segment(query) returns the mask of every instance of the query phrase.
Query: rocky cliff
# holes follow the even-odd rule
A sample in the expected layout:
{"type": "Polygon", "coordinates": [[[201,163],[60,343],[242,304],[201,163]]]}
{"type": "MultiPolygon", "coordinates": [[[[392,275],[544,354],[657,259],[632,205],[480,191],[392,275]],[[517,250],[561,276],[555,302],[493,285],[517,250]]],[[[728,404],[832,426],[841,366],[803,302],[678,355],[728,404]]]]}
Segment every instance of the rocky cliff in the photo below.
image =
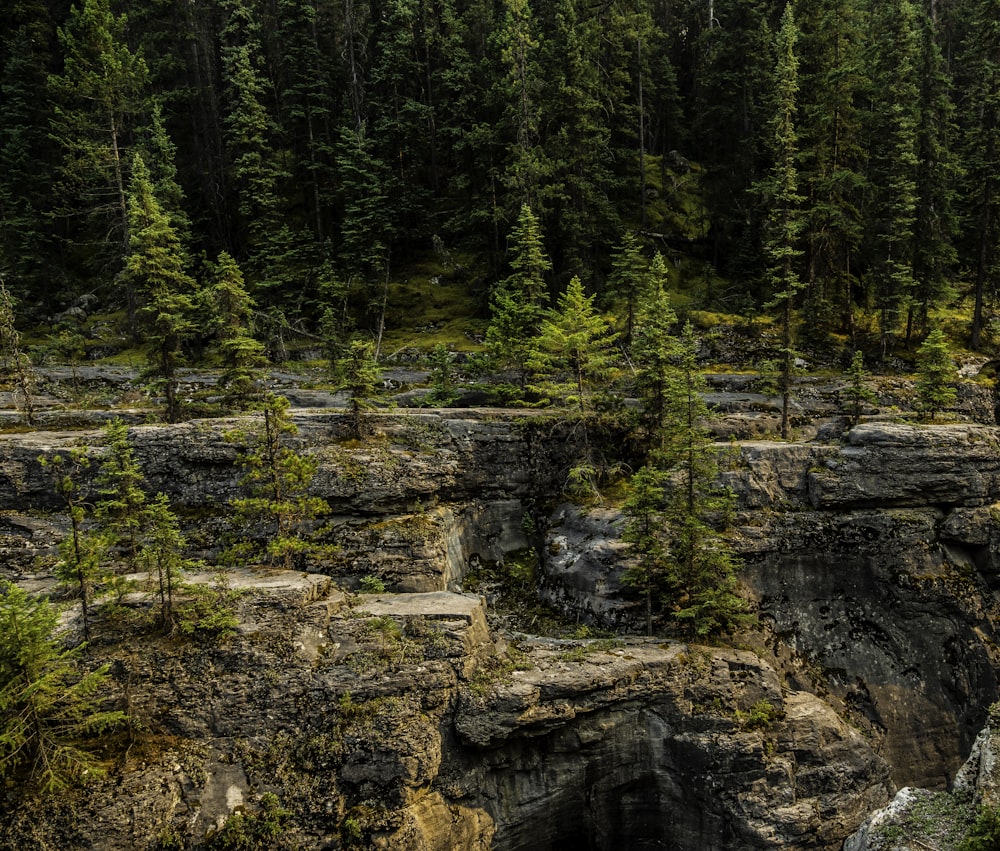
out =
{"type": "MultiPolygon", "coordinates": [[[[359,446],[346,438],[339,414],[298,414],[300,444],[321,462],[314,488],[333,508],[311,532],[339,549],[302,565],[303,573],[248,572],[228,578],[238,589],[239,630],[223,643],[169,640],[129,626],[111,626],[91,652],[108,658],[141,726],[123,764],[82,792],[70,811],[52,801],[8,811],[0,841],[14,848],[220,847],[237,814],[245,831],[274,822],[286,847],[429,849],[837,848],[898,785],[944,786],[965,757],[996,695],[993,618],[1000,534],[991,508],[1000,495],[998,429],[985,426],[922,427],[870,423],[851,430],[843,442],[796,444],[749,442],[727,446],[724,477],[737,496],[736,537],[764,629],[752,653],[642,640],[560,642],[491,632],[483,600],[460,592],[470,567],[533,546],[542,554],[541,590],[581,622],[633,624],[635,603],[619,585],[623,559],[613,507],[588,511],[555,502],[579,438],[570,426],[548,417],[385,415],[374,438],[359,446]],[[378,577],[392,594],[354,595],[364,576],[378,577]],[[268,809],[266,792],[277,796],[285,816],[268,809]]],[[[226,502],[238,492],[237,445],[224,437],[235,422],[133,428],[132,438],[149,483],[185,510],[195,544],[211,559],[226,525],[226,502]]],[[[0,436],[0,503],[6,576],[40,589],[51,583],[40,567],[62,528],[50,475],[36,460],[82,442],[100,455],[95,433],[35,433],[0,436]]]]}
{"type": "MultiPolygon", "coordinates": [[[[892,767],[895,783],[944,788],[964,760],[997,693],[994,591],[1000,566],[1000,517],[994,504],[1000,496],[1000,451],[997,428],[977,425],[930,426],[872,423],[853,428],[842,443],[787,444],[749,441],[726,449],[729,469],[722,474],[738,498],[735,541],[745,563],[743,578],[757,601],[761,621],[793,689],[811,684],[870,735],[892,767]]],[[[554,602],[608,624],[626,623],[633,604],[616,579],[620,557],[615,512],[605,509],[583,512],[564,505],[554,518],[545,593],[554,602]]]]}

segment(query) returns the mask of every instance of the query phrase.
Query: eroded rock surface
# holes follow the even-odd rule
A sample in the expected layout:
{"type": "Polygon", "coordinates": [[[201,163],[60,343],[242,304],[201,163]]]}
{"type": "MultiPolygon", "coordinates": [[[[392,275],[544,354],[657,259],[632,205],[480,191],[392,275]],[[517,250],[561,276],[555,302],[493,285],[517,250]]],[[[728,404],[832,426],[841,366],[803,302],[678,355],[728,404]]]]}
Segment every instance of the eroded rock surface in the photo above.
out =
{"type": "MultiPolygon", "coordinates": [[[[299,446],[320,461],[314,490],[332,506],[310,533],[339,548],[304,565],[308,573],[250,577],[239,603],[240,629],[219,643],[185,642],[125,629],[93,649],[114,659],[113,673],[145,725],[122,772],[87,789],[72,818],[57,807],[9,814],[0,842],[16,848],[150,848],[167,835],[195,845],[239,808],[259,813],[262,794],[273,792],[293,815],[286,836],[304,848],[471,849],[645,849],[836,848],[898,784],[944,787],[966,755],[997,693],[993,590],[1000,582],[1000,454],[997,429],[984,426],[921,427],[874,423],[852,429],[843,443],[791,444],[761,441],[721,446],[724,480],[738,497],[733,537],[770,643],[763,655],[633,640],[614,646],[521,641],[489,633],[480,599],[458,593],[470,568],[536,546],[546,595],[583,623],[636,626],[635,602],[620,577],[627,560],[614,505],[586,511],[554,502],[575,452],[573,430],[555,420],[477,414],[462,418],[423,413],[379,416],[377,434],[360,447],[349,440],[340,413],[298,414],[299,446]],[[349,597],[333,583],[355,590],[370,575],[394,593],[349,597]]],[[[234,421],[132,428],[131,436],[152,490],[164,490],[185,511],[195,543],[211,558],[225,537],[227,501],[240,492],[234,421]]],[[[66,527],[49,471],[37,462],[83,443],[100,460],[94,431],[0,436],[0,549],[3,575],[40,590],[51,586],[51,556],[66,527]]]]}
{"type": "MultiPolygon", "coordinates": [[[[797,444],[754,442],[720,448],[724,481],[737,495],[734,543],[744,562],[742,577],[757,601],[761,622],[790,657],[788,684],[795,689],[821,685],[832,701],[879,741],[897,784],[945,788],[969,751],[986,714],[998,695],[994,589],[1000,584],[1000,526],[996,504],[1000,497],[1000,446],[996,427],[969,425],[933,427],[873,422],[853,429],[844,444],[797,444]]],[[[641,632],[640,614],[618,582],[621,572],[605,554],[614,544],[615,513],[562,507],[554,515],[545,552],[556,551],[544,564],[546,594],[569,614],[580,613],[587,622],[614,627],[626,622],[641,632]]]]}
{"type": "Polygon", "coordinates": [[[833,848],[889,795],[888,767],[864,738],[814,695],[784,691],[777,673],[753,654],[636,640],[625,642],[525,642],[512,671],[490,637],[481,599],[448,593],[361,595],[348,606],[323,577],[272,572],[255,588],[245,578],[238,633],[216,644],[180,643],[153,635],[128,637],[110,651],[118,679],[135,684],[133,712],[144,722],[121,775],[88,785],[70,814],[53,799],[40,811],[10,813],[0,832],[3,847],[126,849],[148,847],[168,834],[195,846],[236,812],[258,813],[262,793],[274,793],[294,817],[284,838],[306,848],[467,849],[557,849],[574,845],[602,851],[663,845],[679,849],[833,848]]]}

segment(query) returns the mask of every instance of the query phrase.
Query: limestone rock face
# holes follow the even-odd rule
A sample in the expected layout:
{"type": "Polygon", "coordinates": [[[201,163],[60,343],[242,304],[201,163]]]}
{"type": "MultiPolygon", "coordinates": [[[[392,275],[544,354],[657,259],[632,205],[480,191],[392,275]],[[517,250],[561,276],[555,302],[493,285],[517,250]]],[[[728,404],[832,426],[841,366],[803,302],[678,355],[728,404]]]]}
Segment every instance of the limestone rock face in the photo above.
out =
{"type": "Polygon", "coordinates": [[[114,850],[149,847],[169,836],[192,848],[224,827],[236,812],[252,818],[261,812],[261,795],[273,794],[291,815],[274,847],[379,848],[407,851],[590,848],[596,851],[663,846],[684,850],[835,848],[890,791],[887,765],[864,738],[813,695],[785,692],[775,671],[750,653],[635,640],[614,643],[531,641],[522,646],[517,671],[496,667],[504,652],[492,642],[480,598],[447,593],[362,595],[347,601],[324,578],[285,572],[265,573],[256,587],[250,571],[240,580],[239,629],[233,637],[207,644],[125,633],[110,653],[116,678],[132,684],[133,711],[144,723],[119,775],[89,784],[67,809],[55,797],[12,809],[0,798],[0,847],[114,850]]]}
{"type": "Polygon", "coordinates": [[[573,666],[558,647],[533,647],[528,655],[538,666],[518,673],[483,700],[462,701],[455,724],[462,742],[485,749],[476,771],[478,788],[498,827],[496,849],[583,847],[598,849],[665,847],[681,849],[838,848],[843,836],[890,792],[887,766],[862,737],[812,694],[783,692],[776,672],[750,653],[631,642],[620,649],[596,653],[573,666]]]}
{"type": "MultiPolygon", "coordinates": [[[[633,640],[611,645],[520,640],[520,654],[504,648],[515,638],[490,634],[481,600],[458,592],[470,567],[533,546],[540,552],[541,592],[581,622],[617,626],[633,624],[635,601],[620,579],[627,560],[619,516],[610,505],[587,511],[557,503],[576,440],[570,427],[553,419],[474,414],[461,418],[422,413],[380,416],[377,434],[360,446],[348,440],[341,413],[297,413],[299,447],[320,461],[314,489],[333,509],[310,532],[338,549],[308,564],[305,582],[267,573],[246,580],[236,636],[218,641],[181,641],[119,626],[93,650],[112,660],[112,672],[144,726],[120,773],[90,786],[71,813],[54,802],[24,811],[0,800],[0,847],[123,850],[150,846],[173,835],[194,846],[238,811],[260,813],[262,794],[273,792],[293,815],[286,838],[300,848],[472,849],[527,850],[835,848],[900,784],[943,787],[958,768],[998,695],[994,590],[1000,587],[1000,431],[986,426],[921,427],[872,423],[848,431],[845,443],[788,444],[762,441],[720,447],[724,481],[738,497],[732,535],[769,644],[767,656],[633,640]],[[352,596],[336,589],[356,590],[364,576],[377,576],[392,593],[352,596]]],[[[39,589],[52,583],[43,567],[66,528],[48,471],[37,461],[91,441],[94,474],[101,455],[96,432],[0,435],[0,574],[39,589]]],[[[209,554],[227,528],[226,503],[240,493],[235,420],[133,428],[130,435],[152,491],[162,490],[189,513],[209,554]]]]}
{"type": "MultiPolygon", "coordinates": [[[[762,474],[762,455],[750,450],[750,479],[795,483],[773,491],[786,500],[783,513],[754,511],[761,490],[750,489],[742,505],[740,545],[746,564],[744,577],[758,601],[761,617],[778,638],[823,673],[830,689],[881,742],[897,784],[944,789],[970,748],[989,706],[998,696],[993,615],[999,529],[990,506],[1000,497],[1000,446],[996,427],[972,425],[925,427],[871,422],[851,429],[843,446],[795,447],[784,453],[796,462],[805,482],[788,471],[762,474]]],[[[766,470],[781,471],[787,463],[768,460],[766,470]]]]}
{"type": "Polygon", "coordinates": [[[1000,444],[997,428],[970,424],[932,427],[921,427],[888,423],[870,423],[857,426],[848,433],[848,444],[824,460],[823,467],[809,473],[809,494],[814,507],[824,509],[940,505],[969,507],[992,502],[1000,491],[1000,444]]]}
{"type": "Polygon", "coordinates": [[[635,595],[622,583],[622,569],[628,558],[627,546],[619,539],[624,522],[619,511],[607,508],[583,509],[569,504],[559,505],[550,517],[545,536],[544,556],[541,560],[542,580],[540,584],[540,597],[582,622],[612,628],[628,627],[637,619],[635,595]]]}
{"type": "MultiPolygon", "coordinates": [[[[724,483],[736,493],[738,506],[732,540],[744,563],[742,578],[755,599],[762,624],[790,654],[789,685],[799,690],[821,680],[833,701],[879,742],[897,784],[945,788],[973,744],[988,708],[998,697],[994,590],[1000,587],[1000,525],[995,504],[1000,498],[1000,446],[997,428],[973,425],[929,427],[874,423],[853,428],[845,445],[756,442],[740,444],[738,462],[731,447],[720,447],[724,483]]],[[[581,613],[585,622],[610,627],[628,623],[641,630],[612,553],[621,519],[606,509],[600,514],[562,507],[553,516],[544,569],[546,595],[570,614],[581,613]]]]}

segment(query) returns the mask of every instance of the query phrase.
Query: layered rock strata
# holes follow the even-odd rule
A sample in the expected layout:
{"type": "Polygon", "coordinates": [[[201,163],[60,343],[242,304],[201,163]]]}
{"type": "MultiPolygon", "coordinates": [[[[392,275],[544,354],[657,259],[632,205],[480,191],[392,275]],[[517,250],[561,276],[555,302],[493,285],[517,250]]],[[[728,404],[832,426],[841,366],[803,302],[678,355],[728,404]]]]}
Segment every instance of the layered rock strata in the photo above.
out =
{"type": "MultiPolygon", "coordinates": [[[[993,505],[1000,496],[998,430],[983,426],[920,427],[874,423],[851,430],[843,443],[743,443],[724,448],[724,479],[737,495],[735,541],[771,644],[764,655],[632,641],[613,646],[526,641],[512,649],[488,632],[480,599],[456,593],[470,567],[534,545],[542,557],[542,590],[582,622],[635,623],[634,602],[621,584],[620,522],[609,507],[588,514],[568,505],[549,513],[577,449],[573,427],[550,418],[403,416],[380,416],[377,435],[360,447],[347,439],[341,414],[298,414],[299,445],[320,461],[314,488],[333,508],[311,532],[340,551],[302,565],[314,579],[249,589],[240,602],[240,631],[226,643],[203,645],[121,633],[93,650],[111,657],[145,727],[121,773],[88,789],[71,824],[56,806],[11,817],[4,836],[11,847],[152,848],[160,835],[197,845],[236,812],[260,813],[260,794],[273,791],[291,814],[283,830],[302,847],[424,849],[680,848],[835,848],[897,784],[944,786],[968,751],[996,694],[993,621],[1000,541],[993,505]],[[328,581],[355,589],[363,576],[376,576],[395,594],[347,598],[328,581]]],[[[211,559],[226,528],[226,503],[240,492],[232,421],[134,428],[130,433],[151,488],[165,491],[185,513],[193,537],[211,559]]],[[[100,459],[95,432],[0,436],[3,575],[40,588],[50,581],[38,564],[65,530],[49,472],[37,462],[82,442],[100,459]]]]}

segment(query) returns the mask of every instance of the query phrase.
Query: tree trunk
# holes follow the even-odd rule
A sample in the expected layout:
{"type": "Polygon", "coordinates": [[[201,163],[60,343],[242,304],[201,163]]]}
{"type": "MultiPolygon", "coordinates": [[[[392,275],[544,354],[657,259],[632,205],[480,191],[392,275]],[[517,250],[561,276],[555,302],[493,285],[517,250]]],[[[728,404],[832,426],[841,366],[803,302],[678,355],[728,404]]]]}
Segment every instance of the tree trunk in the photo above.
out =
{"type": "Polygon", "coordinates": [[[989,240],[988,236],[991,224],[990,207],[990,199],[988,198],[984,208],[979,238],[979,246],[975,284],[975,299],[970,344],[971,350],[978,351],[980,347],[983,322],[984,293],[988,268],[989,240]]]}

